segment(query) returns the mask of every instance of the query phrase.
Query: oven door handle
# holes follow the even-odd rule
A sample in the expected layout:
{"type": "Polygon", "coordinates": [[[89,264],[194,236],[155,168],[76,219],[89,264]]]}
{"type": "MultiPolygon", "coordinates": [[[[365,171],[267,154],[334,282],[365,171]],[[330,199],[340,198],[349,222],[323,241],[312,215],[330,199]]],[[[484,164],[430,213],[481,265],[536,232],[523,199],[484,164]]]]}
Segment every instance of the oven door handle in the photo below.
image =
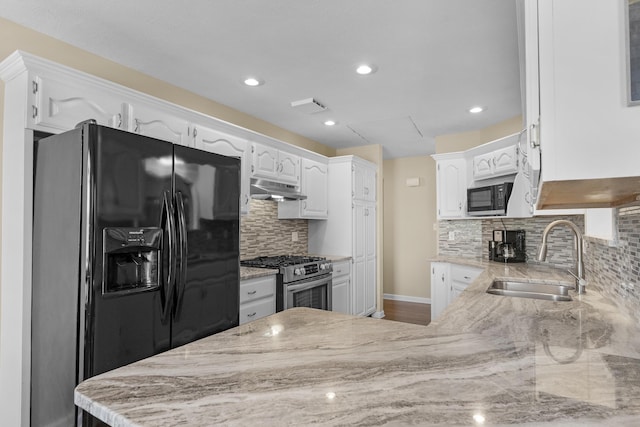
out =
{"type": "Polygon", "coordinates": [[[299,291],[309,289],[315,287],[319,285],[325,284],[332,285],[332,280],[331,276],[323,278],[311,281],[296,285],[290,285],[286,287],[287,291],[299,291]]]}

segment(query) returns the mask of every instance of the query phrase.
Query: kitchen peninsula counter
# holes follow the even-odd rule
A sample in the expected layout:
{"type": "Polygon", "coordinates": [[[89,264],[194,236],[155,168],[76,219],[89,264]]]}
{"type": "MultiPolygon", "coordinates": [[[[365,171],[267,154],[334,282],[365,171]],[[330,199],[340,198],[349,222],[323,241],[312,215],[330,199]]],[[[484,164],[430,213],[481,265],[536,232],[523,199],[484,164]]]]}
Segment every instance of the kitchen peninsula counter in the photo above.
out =
{"type": "Polygon", "coordinates": [[[525,424],[530,425],[638,425],[640,421],[640,330],[620,309],[593,289],[567,303],[489,295],[484,292],[494,278],[513,277],[569,282],[571,278],[564,271],[525,265],[483,264],[485,271],[429,327],[302,308],[287,310],[86,380],[75,391],[75,403],[111,426],[296,425],[481,425],[525,424]]]}

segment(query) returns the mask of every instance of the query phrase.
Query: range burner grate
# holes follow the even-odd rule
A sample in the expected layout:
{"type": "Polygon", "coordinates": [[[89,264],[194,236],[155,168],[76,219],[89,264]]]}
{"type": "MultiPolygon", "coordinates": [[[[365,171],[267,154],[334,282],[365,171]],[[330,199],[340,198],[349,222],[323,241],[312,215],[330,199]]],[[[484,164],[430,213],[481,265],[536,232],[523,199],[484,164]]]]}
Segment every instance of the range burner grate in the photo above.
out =
{"type": "Polygon", "coordinates": [[[249,267],[264,268],[275,268],[284,267],[322,261],[327,259],[322,257],[306,256],[284,255],[280,255],[278,256],[257,257],[255,258],[241,261],[241,265],[249,267]]]}

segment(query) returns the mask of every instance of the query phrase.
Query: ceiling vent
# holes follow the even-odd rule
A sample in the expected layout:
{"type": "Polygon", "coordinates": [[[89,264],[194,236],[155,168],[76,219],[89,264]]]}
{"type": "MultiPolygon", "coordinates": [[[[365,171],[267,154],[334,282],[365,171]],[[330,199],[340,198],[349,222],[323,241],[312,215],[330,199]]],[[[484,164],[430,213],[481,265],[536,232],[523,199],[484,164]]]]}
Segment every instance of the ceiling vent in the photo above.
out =
{"type": "Polygon", "coordinates": [[[326,110],[327,108],[313,98],[308,98],[300,100],[291,102],[291,107],[303,113],[311,114],[320,112],[326,110]]]}

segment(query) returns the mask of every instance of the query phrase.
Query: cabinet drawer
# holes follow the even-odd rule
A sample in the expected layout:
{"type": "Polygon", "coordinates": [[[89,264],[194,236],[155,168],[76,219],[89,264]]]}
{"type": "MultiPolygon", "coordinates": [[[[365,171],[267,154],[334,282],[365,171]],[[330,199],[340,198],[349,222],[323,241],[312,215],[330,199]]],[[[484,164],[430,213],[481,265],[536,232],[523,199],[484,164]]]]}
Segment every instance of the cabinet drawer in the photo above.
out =
{"type": "Polygon", "coordinates": [[[480,274],[484,270],[476,267],[467,266],[452,264],[450,270],[451,277],[452,281],[467,284],[467,285],[474,281],[480,274]]]}
{"type": "Polygon", "coordinates": [[[240,303],[243,303],[256,300],[262,298],[275,294],[275,284],[276,286],[275,276],[267,276],[258,278],[241,281],[240,286],[240,303]]]}
{"type": "Polygon", "coordinates": [[[350,269],[351,261],[348,260],[344,261],[334,262],[333,265],[332,279],[335,279],[339,277],[346,276],[350,274],[350,269]]]}
{"type": "Polygon", "coordinates": [[[239,312],[239,323],[240,325],[275,313],[276,307],[275,296],[271,296],[271,297],[259,300],[241,304],[239,312]]]}

